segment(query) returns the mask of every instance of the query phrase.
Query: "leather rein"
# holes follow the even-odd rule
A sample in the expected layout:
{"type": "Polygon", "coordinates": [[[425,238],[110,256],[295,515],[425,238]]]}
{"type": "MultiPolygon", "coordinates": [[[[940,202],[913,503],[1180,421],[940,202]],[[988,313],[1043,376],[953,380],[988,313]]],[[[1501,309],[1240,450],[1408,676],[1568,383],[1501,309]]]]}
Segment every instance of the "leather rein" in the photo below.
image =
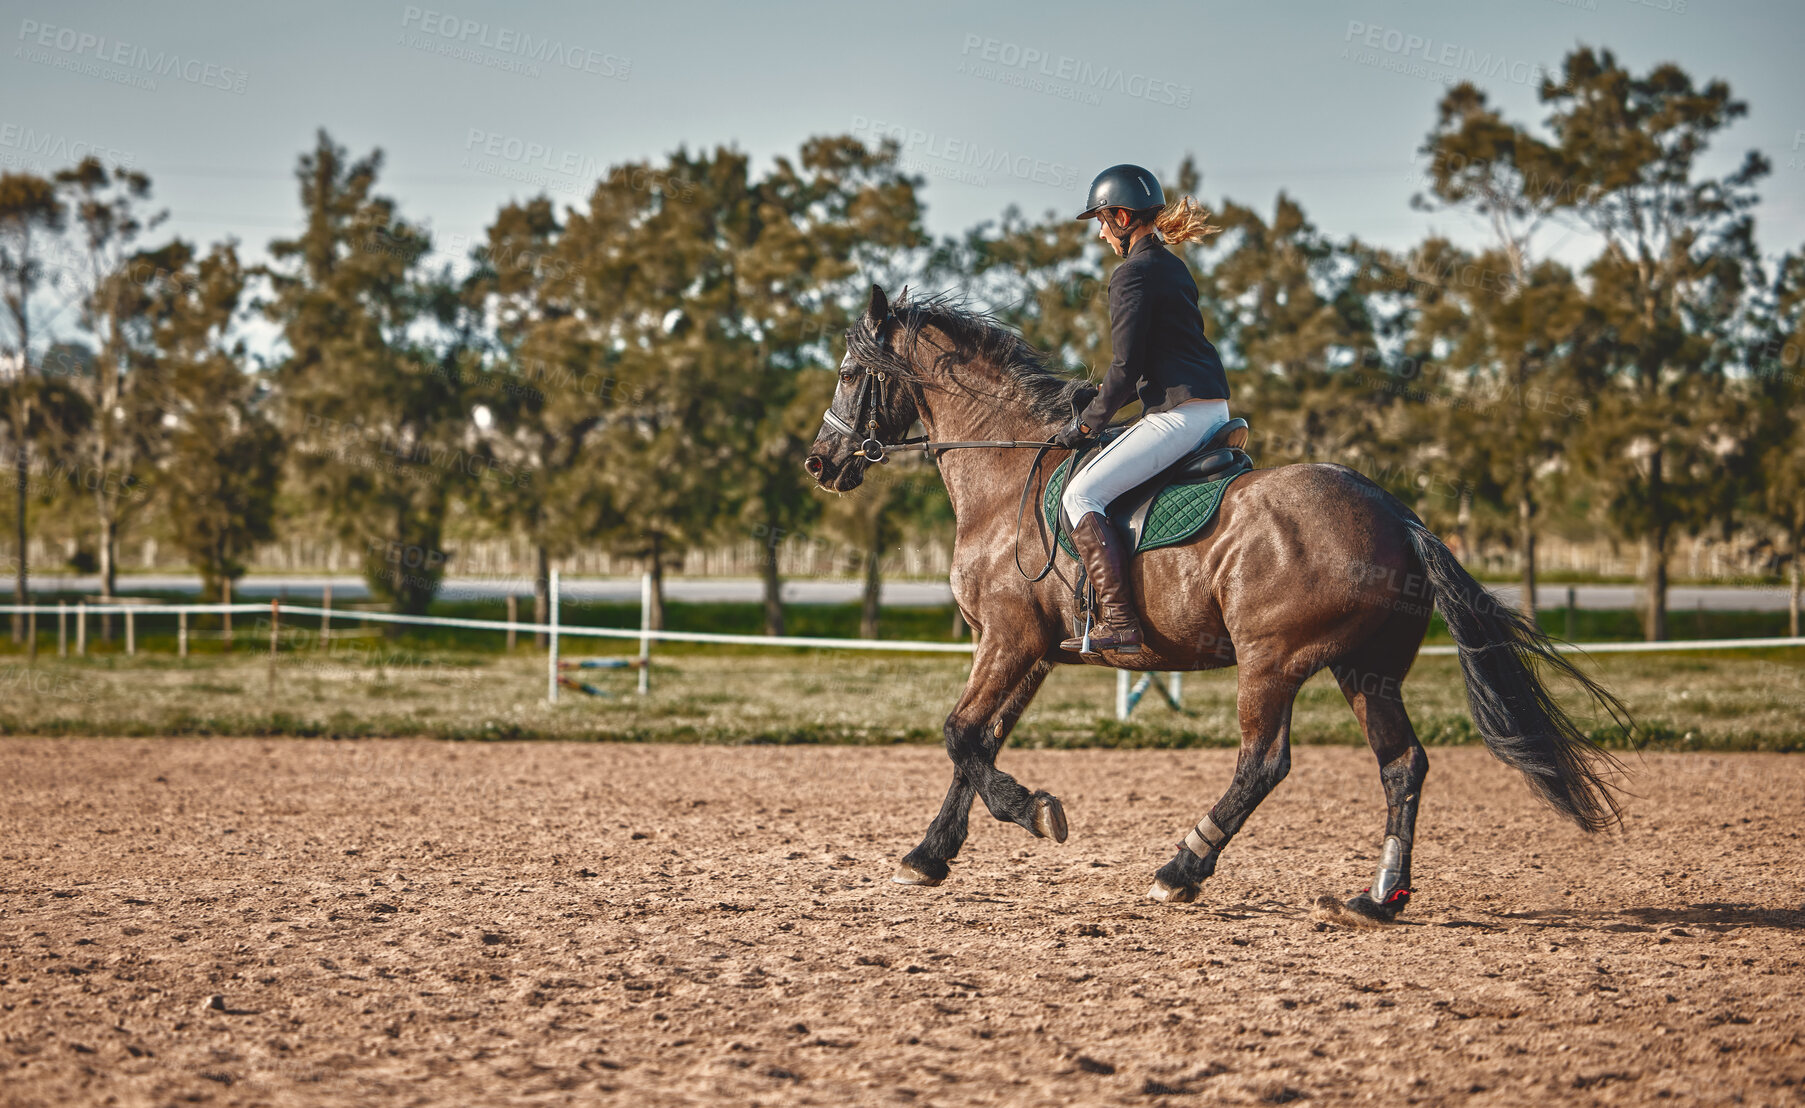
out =
{"type": "MultiPolygon", "coordinates": [[[[1031,583],[1039,582],[1053,571],[1059,549],[1056,530],[1050,535],[1040,512],[1034,513],[1047,561],[1037,573],[1030,575],[1020,562],[1020,539],[1023,519],[1046,454],[1059,445],[1046,441],[1005,440],[933,441],[925,435],[887,444],[879,441],[877,414],[883,410],[888,374],[866,370],[857,393],[855,418],[865,424],[864,430],[842,418],[829,407],[823,414],[824,423],[861,444],[852,454],[870,462],[885,463],[891,451],[923,451],[930,461],[937,461],[939,454],[949,450],[982,448],[1001,449],[1038,449],[1019,500],[1013,553],[1017,571],[1031,583]]],[[[1070,585],[1060,573],[1060,581],[1070,585]]],[[[1062,521],[1062,512],[1055,527],[1062,521]]]]}

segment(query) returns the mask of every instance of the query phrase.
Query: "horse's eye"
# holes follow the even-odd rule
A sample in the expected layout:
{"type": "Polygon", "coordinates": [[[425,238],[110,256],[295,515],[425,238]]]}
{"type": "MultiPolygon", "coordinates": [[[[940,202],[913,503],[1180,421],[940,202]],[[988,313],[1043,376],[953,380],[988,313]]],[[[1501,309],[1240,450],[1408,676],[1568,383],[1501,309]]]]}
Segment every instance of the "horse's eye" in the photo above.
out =
{"type": "Polygon", "coordinates": [[[850,372],[843,372],[839,375],[841,382],[850,382],[853,378],[853,374],[850,372]]]}

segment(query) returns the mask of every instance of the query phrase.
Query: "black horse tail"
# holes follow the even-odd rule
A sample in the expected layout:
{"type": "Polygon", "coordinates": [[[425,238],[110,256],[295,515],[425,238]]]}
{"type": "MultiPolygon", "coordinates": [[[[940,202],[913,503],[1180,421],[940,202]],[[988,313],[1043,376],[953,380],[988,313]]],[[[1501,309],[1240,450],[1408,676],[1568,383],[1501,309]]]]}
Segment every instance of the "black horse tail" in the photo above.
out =
{"type": "Polygon", "coordinates": [[[1622,764],[1578,729],[1538,678],[1530,663],[1539,661],[1582,688],[1629,735],[1635,727],[1625,706],[1611,693],[1575,667],[1554,648],[1554,641],[1523,613],[1505,605],[1466,572],[1450,550],[1422,524],[1413,520],[1406,522],[1410,540],[1425,569],[1434,600],[1457,644],[1472,716],[1487,748],[1496,758],[1522,772],[1533,789],[1549,805],[1587,831],[1598,831],[1620,822],[1621,813],[1607,776],[1623,772],[1622,764]]]}

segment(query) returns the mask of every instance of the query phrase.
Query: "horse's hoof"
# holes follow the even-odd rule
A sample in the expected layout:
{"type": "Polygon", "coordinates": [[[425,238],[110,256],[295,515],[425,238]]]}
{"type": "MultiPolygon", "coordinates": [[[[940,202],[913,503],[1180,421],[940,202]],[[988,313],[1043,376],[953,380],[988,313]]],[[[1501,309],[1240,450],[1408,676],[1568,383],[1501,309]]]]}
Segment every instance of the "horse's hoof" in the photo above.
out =
{"type": "Polygon", "coordinates": [[[1192,885],[1172,885],[1156,878],[1147,894],[1150,899],[1163,903],[1181,904],[1195,902],[1200,892],[1199,887],[1192,885]]]}
{"type": "Polygon", "coordinates": [[[1380,929],[1394,923],[1397,915],[1402,909],[1402,902],[1394,897],[1394,906],[1389,909],[1373,900],[1370,896],[1363,894],[1344,901],[1331,896],[1319,896],[1312,907],[1311,916],[1321,924],[1357,929],[1380,929]]]}
{"type": "Polygon", "coordinates": [[[1031,830],[1038,837],[1051,838],[1058,843],[1063,843],[1068,837],[1068,824],[1061,802],[1050,794],[1042,792],[1035,795],[1031,830]]]}
{"type": "Polygon", "coordinates": [[[1377,922],[1393,922],[1407,905],[1411,894],[1411,890],[1399,889],[1393,891],[1383,905],[1373,899],[1369,892],[1364,892],[1346,901],[1344,907],[1349,911],[1377,922]]]}
{"type": "Polygon", "coordinates": [[[932,887],[942,884],[944,878],[931,875],[907,862],[899,863],[898,869],[891,879],[894,884],[932,887]]]}

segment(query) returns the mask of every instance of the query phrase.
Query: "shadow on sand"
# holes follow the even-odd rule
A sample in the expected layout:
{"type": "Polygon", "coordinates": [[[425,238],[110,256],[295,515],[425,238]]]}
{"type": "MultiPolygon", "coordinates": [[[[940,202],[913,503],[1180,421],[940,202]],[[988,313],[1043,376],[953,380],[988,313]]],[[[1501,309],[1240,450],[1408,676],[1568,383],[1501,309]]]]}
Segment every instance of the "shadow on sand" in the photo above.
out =
{"type": "Polygon", "coordinates": [[[1783,909],[1736,903],[1705,902],[1681,907],[1661,908],[1647,907],[1626,909],[1615,912],[1577,912],[1554,910],[1502,914],[1496,918],[1575,929],[1611,931],[1654,931],[1662,928],[1691,927],[1720,932],[1752,927],[1797,931],[1805,929],[1805,909],[1783,909]]]}

